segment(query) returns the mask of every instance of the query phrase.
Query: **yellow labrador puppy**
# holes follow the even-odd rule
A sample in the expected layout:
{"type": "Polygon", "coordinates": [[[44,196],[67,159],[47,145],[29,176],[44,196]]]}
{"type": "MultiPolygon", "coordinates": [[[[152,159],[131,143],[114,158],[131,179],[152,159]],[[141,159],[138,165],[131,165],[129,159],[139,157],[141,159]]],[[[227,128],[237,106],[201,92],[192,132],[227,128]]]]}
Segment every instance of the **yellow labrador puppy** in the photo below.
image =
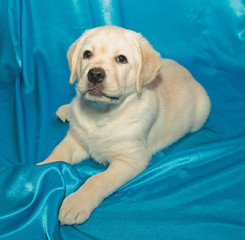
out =
{"type": "Polygon", "coordinates": [[[141,35],[132,31],[113,26],[105,26],[86,31],[70,48],[67,55],[71,72],[70,79],[71,85],[78,79],[76,95],[70,105],[65,105],[57,110],[57,115],[64,121],[70,119],[70,128],[65,138],[54,150],[48,158],[40,164],[62,161],[72,164],[78,163],[90,156],[97,162],[103,164],[109,164],[108,169],[104,172],[92,176],[75,192],[64,199],[59,211],[59,221],[63,224],[79,224],[87,220],[92,212],[101,202],[118,188],[142,172],[147,166],[151,157],[155,152],[168,146],[182,137],[189,132],[195,131],[201,128],[205,122],[210,112],[210,100],[204,89],[184,67],[171,60],[163,59],[141,35]]]}

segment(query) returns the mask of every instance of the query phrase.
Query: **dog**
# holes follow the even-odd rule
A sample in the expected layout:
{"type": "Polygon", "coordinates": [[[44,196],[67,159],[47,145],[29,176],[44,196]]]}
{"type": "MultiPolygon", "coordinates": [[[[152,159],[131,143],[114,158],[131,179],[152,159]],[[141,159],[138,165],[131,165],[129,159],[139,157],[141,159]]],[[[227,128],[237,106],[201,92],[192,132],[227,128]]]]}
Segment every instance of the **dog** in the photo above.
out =
{"type": "Polygon", "coordinates": [[[70,104],[60,107],[57,112],[57,116],[64,121],[69,120],[69,129],[65,137],[52,152],[49,157],[40,164],[62,161],[72,164],[76,164],[89,157],[101,164],[108,164],[107,170],[91,177],[75,192],[66,197],[59,208],[59,220],[62,225],[80,224],[87,220],[95,208],[107,197],[120,187],[145,170],[153,154],[175,142],[188,133],[196,131],[201,128],[209,116],[211,104],[208,95],[204,89],[192,76],[187,69],[170,59],[162,59],[160,55],[140,33],[114,26],[104,26],[85,31],[83,35],[70,46],[67,55],[70,71],[70,84],[74,83],[77,78],[76,95],[70,104]]]}

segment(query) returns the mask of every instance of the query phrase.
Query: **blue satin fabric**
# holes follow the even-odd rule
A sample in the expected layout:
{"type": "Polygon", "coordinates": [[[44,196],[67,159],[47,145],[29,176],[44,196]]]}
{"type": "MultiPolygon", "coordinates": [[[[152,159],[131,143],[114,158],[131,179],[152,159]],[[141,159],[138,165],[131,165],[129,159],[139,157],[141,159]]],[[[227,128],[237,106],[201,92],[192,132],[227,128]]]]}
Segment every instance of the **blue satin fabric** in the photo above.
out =
{"type": "Polygon", "coordinates": [[[0,168],[0,239],[109,239],[132,239],[241,240],[245,239],[245,3],[241,0],[225,0],[221,1],[209,0],[162,1],[102,0],[80,1],[73,0],[61,1],[1,0],[0,5],[0,168]],[[57,217],[59,207],[64,197],[74,191],[90,176],[105,170],[105,168],[89,160],[75,166],[59,162],[42,166],[33,165],[44,160],[61,139],[65,136],[68,126],[58,121],[55,116],[56,109],[61,105],[69,102],[75,94],[74,87],[69,85],[69,70],[66,58],[68,46],[81,35],[85,29],[108,24],[119,25],[142,33],[164,57],[175,59],[190,70],[194,76],[206,89],[212,101],[212,109],[210,117],[202,130],[188,135],[172,146],[159,152],[154,156],[148,169],[106,199],[93,213],[88,221],[79,226],[60,226],[57,217]]]}

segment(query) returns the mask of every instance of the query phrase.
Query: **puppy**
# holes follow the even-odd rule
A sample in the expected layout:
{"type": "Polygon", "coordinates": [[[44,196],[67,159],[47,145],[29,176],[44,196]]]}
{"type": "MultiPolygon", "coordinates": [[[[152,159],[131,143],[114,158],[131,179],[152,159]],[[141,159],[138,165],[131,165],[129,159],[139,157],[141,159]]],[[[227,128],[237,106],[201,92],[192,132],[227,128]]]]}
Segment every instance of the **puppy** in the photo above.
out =
{"type": "Polygon", "coordinates": [[[107,170],[91,177],[75,192],[64,199],[59,210],[59,220],[61,224],[79,224],[87,220],[94,209],[107,197],[120,187],[145,170],[153,154],[175,142],[189,132],[195,131],[201,128],[208,117],[210,110],[210,100],[204,89],[184,67],[171,60],[163,59],[141,35],[132,31],[113,26],[105,26],[86,31],[79,39],[72,44],[67,54],[69,65],[71,71],[70,80],[71,85],[77,80],[76,95],[70,105],[66,105],[57,110],[57,115],[64,121],[68,119],[70,123],[70,127],[68,133],[47,159],[40,164],[62,161],[72,164],[76,164],[89,157],[101,164],[108,164],[107,170]]]}

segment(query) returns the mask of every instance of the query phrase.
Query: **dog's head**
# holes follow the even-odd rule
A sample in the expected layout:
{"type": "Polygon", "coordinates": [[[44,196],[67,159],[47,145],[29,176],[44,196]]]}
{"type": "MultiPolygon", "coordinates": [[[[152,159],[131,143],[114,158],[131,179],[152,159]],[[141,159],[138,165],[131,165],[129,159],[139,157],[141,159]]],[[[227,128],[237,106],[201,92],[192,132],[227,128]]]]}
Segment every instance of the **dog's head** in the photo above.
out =
{"type": "Polygon", "coordinates": [[[160,56],[151,46],[146,39],[139,34],[119,27],[111,26],[106,26],[88,30],[76,41],[72,44],[67,54],[69,65],[71,71],[70,82],[72,84],[78,79],[77,89],[86,99],[94,101],[100,101],[110,103],[116,103],[121,101],[126,96],[134,92],[141,93],[143,86],[149,83],[156,78],[161,67],[161,60],[160,56]]]}

